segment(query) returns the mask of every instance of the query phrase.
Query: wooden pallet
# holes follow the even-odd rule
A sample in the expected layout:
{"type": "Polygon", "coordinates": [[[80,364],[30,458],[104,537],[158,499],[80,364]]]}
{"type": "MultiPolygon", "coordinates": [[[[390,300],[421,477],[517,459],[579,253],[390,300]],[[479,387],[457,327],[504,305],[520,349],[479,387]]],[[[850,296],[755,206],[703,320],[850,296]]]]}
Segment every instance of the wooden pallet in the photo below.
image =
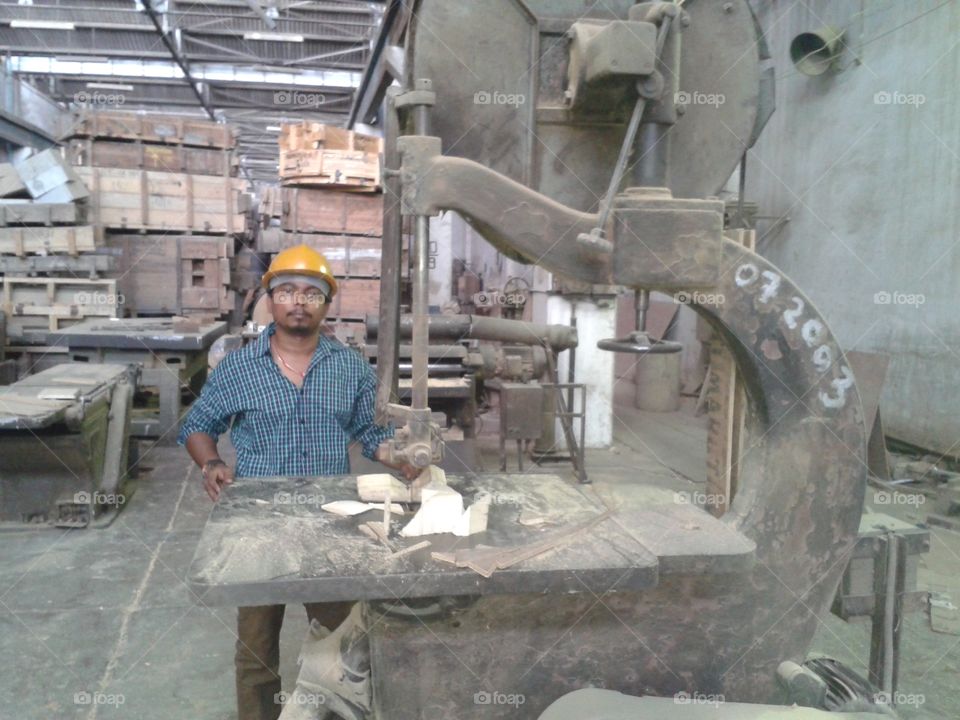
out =
{"type": "Polygon", "coordinates": [[[96,223],[108,229],[164,230],[191,231],[199,233],[240,233],[245,231],[245,220],[239,208],[239,196],[246,188],[245,183],[238,179],[189,174],[111,168],[77,167],[77,172],[91,190],[91,216],[96,223]]]}
{"type": "Polygon", "coordinates": [[[57,330],[90,317],[116,317],[120,299],[117,293],[117,284],[115,280],[94,280],[67,278],[30,278],[5,275],[2,279],[2,301],[0,307],[7,316],[7,333],[10,338],[18,339],[28,333],[43,333],[57,330]]]}
{"type": "Polygon", "coordinates": [[[77,225],[86,222],[86,205],[82,203],[43,203],[27,201],[0,201],[0,226],[28,226],[77,225]]]}
{"type": "Polygon", "coordinates": [[[257,250],[266,253],[275,253],[293,246],[304,244],[324,254],[330,264],[331,270],[336,277],[380,277],[381,270],[382,241],[380,237],[352,235],[285,232],[276,227],[261,232],[259,239],[257,250]]]}
{"type": "Polygon", "coordinates": [[[125,299],[124,308],[133,314],[183,314],[206,313],[217,316],[234,309],[236,293],[231,289],[230,260],[234,253],[234,239],[217,236],[209,237],[191,235],[107,234],[105,238],[107,252],[116,258],[116,273],[118,286],[125,299]]]}
{"type": "Polygon", "coordinates": [[[378,193],[352,193],[323,189],[282,187],[283,207],[281,227],[285,230],[296,232],[382,236],[384,195],[378,193]]]}
{"type": "Polygon", "coordinates": [[[65,135],[64,139],[77,137],[112,138],[203,147],[232,148],[236,146],[236,135],[234,129],[227,125],[209,121],[178,116],[109,111],[84,112],[78,115],[74,124],[65,135]]]}
{"type": "Polygon", "coordinates": [[[90,138],[76,138],[69,141],[66,149],[68,161],[75,166],[88,166],[133,169],[218,176],[237,176],[238,162],[232,150],[220,148],[207,148],[145,142],[140,140],[126,141],[90,138]]]}
{"type": "Polygon", "coordinates": [[[38,226],[36,227],[0,227],[0,254],[23,256],[30,254],[54,254],[63,253],[73,255],[83,252],[90,252],[96,250],[97,245],[93,226],[38,226]]]}

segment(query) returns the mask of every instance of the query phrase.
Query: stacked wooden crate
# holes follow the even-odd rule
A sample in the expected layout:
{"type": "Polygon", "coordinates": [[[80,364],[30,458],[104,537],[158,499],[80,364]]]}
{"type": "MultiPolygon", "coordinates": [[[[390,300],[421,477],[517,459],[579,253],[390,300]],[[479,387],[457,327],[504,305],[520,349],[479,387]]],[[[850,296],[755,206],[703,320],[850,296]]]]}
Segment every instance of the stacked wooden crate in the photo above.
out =
{"type": "Polygon", "coordinates": [[[97,235],[89,217],[88,191],[82,180],[66,162],[57,147],[33,154],[16,165],[0,164],[0,307],[7,316],[7,334],[11,344],[45,344],[47,333],[90,317],[111,317],[117,315],[119,302],[115,281],[97,278],[114,267],[110,258],[97,254],[97,235]]]}
{"type": "Polygon", "coordinates": [[[265,189],[260,196],[260,229],[255,249],[270,256],[295,245],[304,244],[324,253],[341,289],[328,312],[328,321],[341,338],[363,338],[363,318],[378,310],[381,262],[383,200],[380,182],[380,139],[317,123],[283,125],[280,137],[280,186],[265,189]]]}
{"type": "Polygon", "coordinates": [[[236,177],[235,133],[223,124],[184,117],[116,112],[81,113],[65,139],[67,156],[90,191],[90,217],[100,232],[104,252],[115,258],[117,283],[127,315],[208,315],[217,317],[236,310],[236,297],[231,285],[231,262],[239,240],[247,233],[243,197],[248,185],[236,177]]]}

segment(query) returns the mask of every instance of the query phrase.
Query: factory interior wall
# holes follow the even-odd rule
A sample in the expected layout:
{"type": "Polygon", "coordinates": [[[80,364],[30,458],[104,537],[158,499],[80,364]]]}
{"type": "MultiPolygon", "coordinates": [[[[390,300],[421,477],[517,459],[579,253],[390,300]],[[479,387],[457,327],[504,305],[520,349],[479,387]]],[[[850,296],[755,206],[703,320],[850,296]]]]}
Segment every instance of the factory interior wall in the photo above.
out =
{"type": "Polygon", "coordinates": [[[960,177],[960,35],[960,4],[931,0],[908,2],[838,0],[753,2],[776,64],[777,109],[747,161],[747,200],[758,202],[758,249],[793,278],[825,316],[844,348],[889,354],[891,360],[881,404],[887,435],[945,454],[960,456],[960,419],[955,388],[960,349],[960,324],[956,285],[960,272],[960,204],[956,203],[960,177]],[[846,30],[846,47],[834,71],[814,78],[799,73],[789,61],[789,43],[797,33],[816,30],[829,24],[846,30]]]}

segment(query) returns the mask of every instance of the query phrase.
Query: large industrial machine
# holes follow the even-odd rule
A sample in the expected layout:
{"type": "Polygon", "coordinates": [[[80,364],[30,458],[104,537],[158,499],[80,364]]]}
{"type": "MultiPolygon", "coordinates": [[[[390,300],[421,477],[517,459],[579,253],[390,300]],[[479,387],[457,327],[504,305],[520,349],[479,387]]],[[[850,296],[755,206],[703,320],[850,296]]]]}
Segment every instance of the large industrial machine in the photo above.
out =
{"type": "MultiPolygon", "coordinates": [[[[312,479],[283,478],[232,488],[214,510],[194,561],[190,584],[208,605],[360,599],[364,628],[351,647],[350,667],[369,677],[369,690],[335,706],[342,717],[390,719],[536,717],[569,693],[593,686],[632,696],[724,698],[730,717],[751,717],[747,703],[789,703],[795,699],[782,669],[803,663],[821,612],[828,610],[856,539],[866,480],[864,420],[852,372],[821,314],[783,272],[723,234],[724,203],[714,197],[757,137],[772,108],[772,73],[746,0],[659,2],[552,0],[420,0],[407,27],[402,86],[388,89],[384,109],[386,191],[403,199],[385,218],[377,360],[381,383],[378,410],[401,428],[388,447],[391,457],[425,467],[440,460],[444,448],[427,403],[429,324],[427,313],[429,218],[443,210],[457,211],[503,253],[579,283],[624,286],[642,291],[704,291],[725,301],[695,309],[729,345],[746,388],[745,447],[736,495],[720,519],[652,489],[644,506],[608,508],[590,492],[549,475],[482,474],[447,480],[466,496],[481,492],[513,500],[492,506],[488,533],[457,541],[456,548],[518,548],[543,536],[517,519],[528,512],[548,513],[567,539],[562,547],[486,576],[436,562],[430,552],[362,545],[349,525],[307,510],[264,509],[274,493],[320,491],[312,479]],[[403,218],[414,226],[411,404],[397,403],[400,330],[399,275],[403,218]],[[259,538],[245,555],[284,557],[289,566],[231,562],[237,535],[259,538]]],[[[548,717],[645,717],[636,698],[605,696],[601,707],[574,701],[552,707],[548,717]],[[606,709],[609,702],[624,702],[622,716],[606,709]]],[[[634,334],[603,344],[612,350],[652,351],[640,326],[634,334]]],[[[349,480],[327,485],[326,499],[348,498],[349,480]]],[[[671,706],[696,718],[696,703],[671,706]]],[[[670,717],[666,701],[648,716],[670,717]]]]}

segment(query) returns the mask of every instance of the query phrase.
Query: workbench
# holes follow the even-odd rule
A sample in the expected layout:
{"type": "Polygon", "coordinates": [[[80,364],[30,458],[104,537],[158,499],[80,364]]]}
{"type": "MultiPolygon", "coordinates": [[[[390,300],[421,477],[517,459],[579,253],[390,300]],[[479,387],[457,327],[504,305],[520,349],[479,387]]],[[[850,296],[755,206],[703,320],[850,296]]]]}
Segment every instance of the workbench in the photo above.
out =
{"type": "Polygon", "coordinates": [[[188,586],[203,605],[250,605],[347,600],[361,600],[368,623],[375,717],[392,719],[429,717],[504,718],[516,708],[475,705],[473,695],[485,688],[450,655],[493,678],[499,691],[526,694],[529,718],[562,694],[591,683],[637,692],[636,673],[625,679],[622,660],[636,655],[640,643],[623,627],[644,605],[637,598],[670,575],[716,577],[718,582],[736,582],[753,568],[755,545],[727,524],[692,505],[674,502],[667,492],[661,505],[609,510],[589,491],[551,474],[446,476],[468,505],[481,494],[492,498],[487,531],[465,538],[443,535],[401,539],[395,532],[412,516],[392,517],[392,547],[388,548],[359,532],[360,523],[383,519],[377,510],[353,517],[340,517],[321,510],[322,503],[357,498],[355,477],[240,479],[225,489],[205,526],[188,575],[188,586]],[[592,518],[601,520],[584,532],[572,532],[566,543],[486,577],[432,558],[432,553],[483,546],[516,547],[557,535],[592,518]],[[394,553],[426,539],[432,546],[394,557],[394,553]],[[616,616],[607,613],[598,600],[619,608],[616,616]],[[581,628],[576,621],[590,615],[581,628]]]}
{"type": "Polygon", "coordinates": [[[170,444],[175,442],[181,415],[181,387],[189,387],[193,395],[198,395],[206,378],[207,352],[214,341],[227,332],[227,323],[222,321],[186,324],[167,318],[131,318],[104,320],[89,320],[48,335],[52,345],[68,346],[71,361],[94,363],[138,363],[141,367],[141,388],[155,388],[158,398],[158,408],[145,410],[136,403],[132,429],[133,436],[157,438],[159,442],[170,444]]]}
{"type": "Polygon", "coordinates": [[[111,518],[125,502],[129,452],[129,427],[131,402],[137,383],[138,369],[135,365],[67,363],[28,376],[9,386],[0,388],[0,523],[7,527],[47,523],[62,527],[84,527],[98,520],[111,518]]]}

